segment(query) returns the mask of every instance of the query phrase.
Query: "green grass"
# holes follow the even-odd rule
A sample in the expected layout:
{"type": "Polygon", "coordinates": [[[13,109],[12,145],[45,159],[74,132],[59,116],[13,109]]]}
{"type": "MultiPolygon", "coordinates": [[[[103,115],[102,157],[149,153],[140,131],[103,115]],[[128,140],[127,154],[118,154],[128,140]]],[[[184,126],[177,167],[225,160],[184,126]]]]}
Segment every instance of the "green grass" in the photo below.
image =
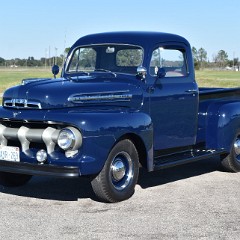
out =
{"type": "Polygon", "coordinates": [[[196,71],[195,73],[197,82],[200,87],[222,87],[227,88],[236,87],[240,87],[240,72],[226,71],[217,71],[206,70],[202,71],[196,71]]]}
{"type": "MultiPolygon", "coordinates": [[[[195,76],[196,74],[196,79],[200,87],[240,87],[240,72],[226,71],[217,71],[206,70],[202,71],[196,71],[195,76]]],[[[51,68],[45,69],[34,68],[30,69],[31,68],[25,69],[8,69],[2,68],[4,69],[0,69],[0,93],[3,93],[6,89],[10,87],[21,83],[22,79],[27,78],[38,78],[45,77],[47,78],[52,77],[51,68]]]]}
{"type": "Polygon", "coordinates": [[[52,74],[50,69],[42,69],[34,68],[32,69],[0,69],[0,93],[2,93],[8,88],[12,86],[14,86],[21,83],[22,79],[29,78],[47,78],[52,77],[52,74]]]}

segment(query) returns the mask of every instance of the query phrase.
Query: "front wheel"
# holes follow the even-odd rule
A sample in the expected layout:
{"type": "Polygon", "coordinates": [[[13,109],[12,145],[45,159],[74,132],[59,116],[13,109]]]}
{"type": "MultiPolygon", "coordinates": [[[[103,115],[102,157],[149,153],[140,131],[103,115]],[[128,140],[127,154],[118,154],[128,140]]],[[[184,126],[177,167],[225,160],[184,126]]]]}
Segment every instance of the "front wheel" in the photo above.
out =
{"type": "Polygon", "coordinates": [[[126,139],[125,140],[119,141],[112,149],[107,159],[103,168],[96,178],[93,179],[91,183],[94,192],[99,199],[105,202],[117,202],[125,200],[129,198],[133,195],[135,186],[138,179],[139,169],[139,160],[138,153],[133,143],[130,140],[126,139]]]}
{"type": "Polygon", "coordinates": [[[238,132],[233,143],[230,153],[224,158],[223,158],[221,163],[225,170],[233,172],[239,172],[240,170],[240,132],[238,132]]]}
{"type": "Polygon", "coordinates": [[[27,183],[32,177],[31,175],[20,174],[4,172],[0,172],[0,185],[8,187],[16,187],[21,186],[27,183]]]}

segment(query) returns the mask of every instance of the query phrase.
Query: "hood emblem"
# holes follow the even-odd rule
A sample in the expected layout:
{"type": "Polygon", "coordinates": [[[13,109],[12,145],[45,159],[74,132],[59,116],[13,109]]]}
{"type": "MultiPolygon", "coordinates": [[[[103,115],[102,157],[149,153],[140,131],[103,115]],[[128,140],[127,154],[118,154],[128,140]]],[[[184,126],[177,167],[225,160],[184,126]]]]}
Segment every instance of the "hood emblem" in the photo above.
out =
{"type": "Polygon", "coordinates": [[[132,94],[129,93],[129,90],[125,90],[127,91],[116,91],[102,92],[84,93],[79,93],[70,95],[68,99],[69,102],[78,103],[85,103],[87,102],[92,103],[105,102],[103,103],[110,102],[129,101],[132,99],[132,94]]]}
{"type": "Polygon", "coordinates": [[[4,100],[3,105],[4,107],[15,108],[28,108],[37,109],[41,109],[41,103],[39,102],[34,101],[30,101],[26,99],[6,99],[8,100],[4,100]]]}

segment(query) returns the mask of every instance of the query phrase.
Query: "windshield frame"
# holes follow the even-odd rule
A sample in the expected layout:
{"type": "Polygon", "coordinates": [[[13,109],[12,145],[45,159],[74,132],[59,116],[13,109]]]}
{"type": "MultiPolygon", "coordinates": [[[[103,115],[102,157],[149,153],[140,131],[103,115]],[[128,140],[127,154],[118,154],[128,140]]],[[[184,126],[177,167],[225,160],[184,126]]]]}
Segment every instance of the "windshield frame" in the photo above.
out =
{"type": "MultiPolygon", "coordinates": [[[[69,76],[75,76],[79,75],[85,71],[78,70],[80,71],[69,71],[69,67],[71,63],[71,60],[74,54],[77,50],[77,49],[84,48],[89,48],[99,46],[126,46],[138,48],[142,50],[142,57],[141,62],[138,66],[142,66],[144,59],[144,48],[141,46],[133,44],[119,43],[102,43],[98,44],[91,44],[79,45],[72,49],[71,50],[70,54],[67,57],[64,68],[64,74],[68,75],[69,76]]],[[[114,71],[114,73],[120,74],[135,75],[138,73],[131,73],[114,71]]],[[[90,74],[93,73],[97,73],[93,71],[86,71],[86,73],[90,74]]],[[[96,72],[99,73],[105,73],[103,72],[96,72]]]]}

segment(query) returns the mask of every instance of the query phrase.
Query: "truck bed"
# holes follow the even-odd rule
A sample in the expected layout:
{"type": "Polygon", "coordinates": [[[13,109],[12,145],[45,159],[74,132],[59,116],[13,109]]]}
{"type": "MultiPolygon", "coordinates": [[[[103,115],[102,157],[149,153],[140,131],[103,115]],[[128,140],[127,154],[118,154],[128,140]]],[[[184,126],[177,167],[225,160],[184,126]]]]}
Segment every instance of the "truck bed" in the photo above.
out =
{"type": "Polygon", "coordinates": [[[233,99],[239,98],[240,100],[240,88],[199,88],[199,96],[200,100],[213,99],[225,98],[226,97],[229,99],[235,98],[233,99]]]}

